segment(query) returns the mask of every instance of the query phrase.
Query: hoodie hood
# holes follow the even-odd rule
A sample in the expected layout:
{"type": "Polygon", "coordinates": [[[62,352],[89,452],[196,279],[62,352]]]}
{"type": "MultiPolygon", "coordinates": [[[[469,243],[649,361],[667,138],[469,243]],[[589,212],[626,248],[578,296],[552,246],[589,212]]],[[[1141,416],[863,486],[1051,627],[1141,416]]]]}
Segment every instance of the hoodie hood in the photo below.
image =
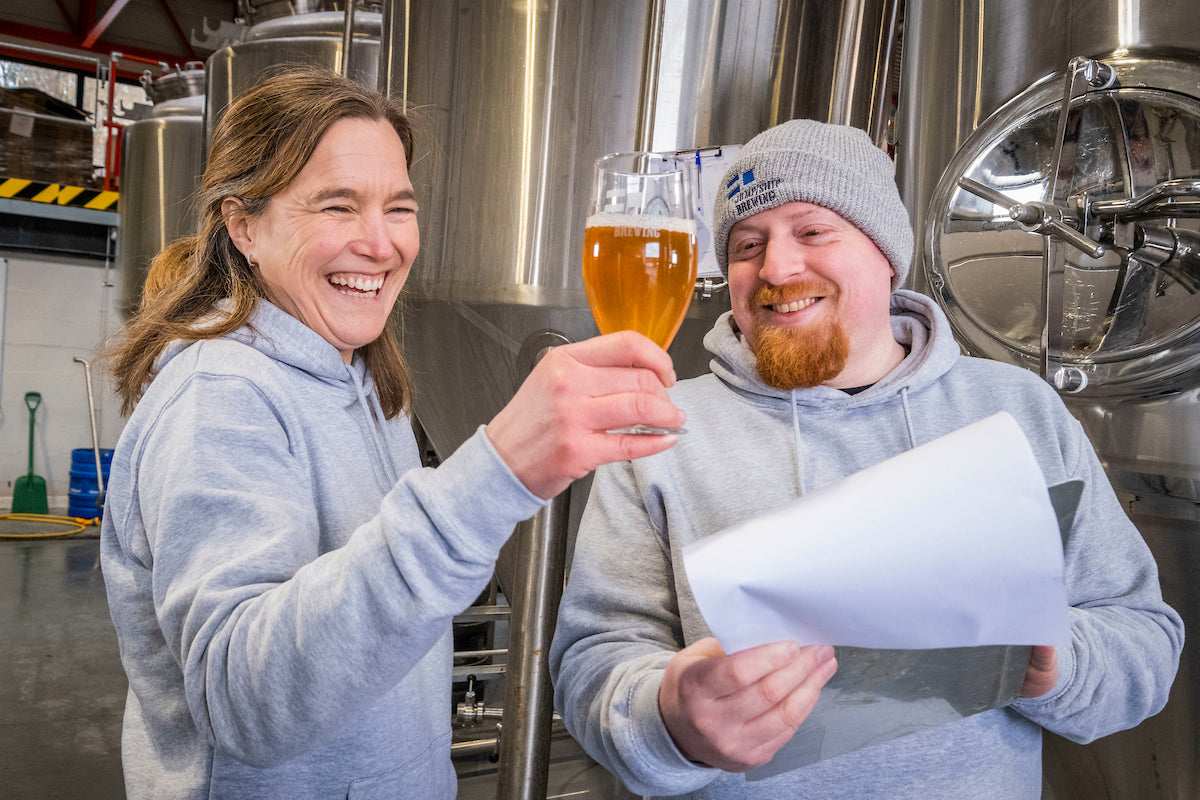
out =
{"type": "Polygon", "coordinates": [[[929,297],[907,290],[897,290],[891,297],[891,328],[896,340],[910,349],[909,354],[896,368],[866,390],[854,395],[827,386],[790,390],[769,387],[758,378],[755,356],[735,327],[731,310],[723,314],[704,338],[704,345],[713,355],[710,365],[713,374],[734,391],[768,405],[779,404],[821,409],[850,408],[869,405],[883,398],[893,396],[902,390],[916,391],[934,382],[948,371],[960,356],[960,349],[952,335],[949,323],[940,308],[929,297]]]}
{"type": "MultiPolygon", "coordinates": [[[[391,457],[382,428],[384,417],[372,380],[361,357],[356,352],[350,364],[344,363],[340,352],[320,335],[289,314],[264,299],[259,299],[246,325],[221,337],[250,347],[276,362],[299,371],[306,376],[343,393],[347,405],[359,404],[362,411],[361,419],[367,437],[374,445],[374,458],[382,486],[389,487],[399,479],[399,470],[391,457]]],[[[166,347],[156,363],[156,373],[196,342],[177,339],[166,347]]],[[[229,306],[229,300],[221,300],[213,313],[218,314],[229,306]]]]}
{"type": "MultiPolygon", "coordinates": [[[[322,381],[334,385],[345,384],[349,389],[351,380],[339,351],[313,330],[265,299],[259,299],[246,325],[222,337],[250,346],[275,361],[283,363],[300,370],[322,381]]],[[[156,363],[156,372],[160,370],[171,360],[194,342],[186,340],[175,340],[166,347],[156,363]]],[[[221,300],[216,306],[213,316],[220,314],[230,306],[230,300],[221,300]]],[[[353,363],[360,375],[366,374],[356,354],[353,363]]]]}

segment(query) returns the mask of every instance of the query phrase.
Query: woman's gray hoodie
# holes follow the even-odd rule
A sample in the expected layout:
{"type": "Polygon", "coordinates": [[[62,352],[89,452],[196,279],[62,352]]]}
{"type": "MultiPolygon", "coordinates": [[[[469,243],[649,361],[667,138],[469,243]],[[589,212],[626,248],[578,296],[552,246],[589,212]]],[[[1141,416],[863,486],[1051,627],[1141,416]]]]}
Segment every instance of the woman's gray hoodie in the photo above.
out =
{"type": "Polygon", "coordinates": [[[556,704],[569,729],[591,754],[639,794],[719,798],[838,798],[1035,800],[1041,796],[1041,728],[1084,742],[1135,725],[1164,707],[1184,638],[1181,620],[1161,599],[1155,562],[1139,534],[1125,516],[1081,427],[1047,384],[1023,369],[961,355],[943,313],[927,297],[901,290],[893,295],[893,334],[912,351],[896,369],[870,388],[854,395],[826,387],[789,391],[769,389],[756,378],[753,355],[723,315],[704,340],[714,357],[711,374],[677,384],[672,399],[687,412],[687,430],[673,449],[655,456],[598,469],[580,529],[551,655],[556,704]],[[710,634],[689,590],[680,552],[685,545],[1002,410],[1014,415],[1032,446],[1048,485],[1082,477],[1087,487],[1065,551],[1072,638],[1058,644],[1060,678],[1050,693],[756,782],[689,762],[675,748],[658,712],[657,693],[666,664],[677,650],[710,634]]]}
{"type": "Polygon", "coordinates": [[[257,306],[250,326],[224,338],[174,346],[160,359],[158,373],[126,425],[113,458],[101,539],[103,572],[129,686],[121,747],[129,798],[451,798],[457,789],[450,753],[451,621],[489,582],[497,552],[514,527],[541,506],[498,457],[481,429],[438,469],[421,469],[412,430],[404,416],[385,422],[369,376],[358,359],[346,366],[335,348],[297,320],[264,301],[257,306]]]}

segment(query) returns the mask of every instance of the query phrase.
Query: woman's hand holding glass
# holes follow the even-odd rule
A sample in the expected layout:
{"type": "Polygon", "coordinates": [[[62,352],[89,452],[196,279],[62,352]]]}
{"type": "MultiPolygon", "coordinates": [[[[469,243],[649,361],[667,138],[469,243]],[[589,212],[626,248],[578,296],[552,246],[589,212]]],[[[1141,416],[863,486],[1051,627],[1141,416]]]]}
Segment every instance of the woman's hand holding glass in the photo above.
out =
{"type": "Polygon", "coordinates": [[[685,415],[670,402],[666,389],[676,382],[672,364],[666,352],[642,335],[626,331],[555,348],[539,361],[513,397],[488,425],[486,432],[498,454],[531,493],[548,500],[601,464],[643,457],[668,449],[676,442],[676,436],[611,436],[606,432],[641,424],[665,430],[683,425],[685,415]]]}
{"type": "MultiPolygon", "coordinates": [[[[584,240],[583,274],[589,305],[601,334],[636,330],[666,350],[684,320],[695,284],[698,258],[691,177],[686,160],[654,153],[620,153],[603,157],[596,162],[584,240]]],[[[659,434],[680,433],[681,429],[639,424],[611,429],[611,433],[659,434]]]]}

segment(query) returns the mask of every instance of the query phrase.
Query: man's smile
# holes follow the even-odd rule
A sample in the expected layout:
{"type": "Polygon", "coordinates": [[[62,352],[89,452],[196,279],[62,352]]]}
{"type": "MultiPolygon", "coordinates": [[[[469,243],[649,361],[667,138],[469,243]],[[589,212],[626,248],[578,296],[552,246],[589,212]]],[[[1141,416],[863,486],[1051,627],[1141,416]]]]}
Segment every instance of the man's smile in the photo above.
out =
{"type": "Polygon", "coordinates": [[[767,303],[764,307],[777,313],[790,313],[798,311],[808,307],[819,301],[821,297],[810,297],[802,299],[773,304],[767,303]]]}

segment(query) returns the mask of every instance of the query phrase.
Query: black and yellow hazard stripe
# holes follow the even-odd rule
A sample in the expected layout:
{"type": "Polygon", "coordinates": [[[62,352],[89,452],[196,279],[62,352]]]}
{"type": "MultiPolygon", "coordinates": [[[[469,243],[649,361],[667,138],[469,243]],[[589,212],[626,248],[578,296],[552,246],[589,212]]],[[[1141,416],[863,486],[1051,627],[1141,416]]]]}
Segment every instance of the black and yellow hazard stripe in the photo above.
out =
{"type": "Polygon", "coordinates": [[[35,202],[87,208],[99,210],[115,210],[119,196],[118,192],[99,190],[54,183],[47,183],[15,178],[4,178],[0,184],[0,198],[18,199],[35,202]]]}

